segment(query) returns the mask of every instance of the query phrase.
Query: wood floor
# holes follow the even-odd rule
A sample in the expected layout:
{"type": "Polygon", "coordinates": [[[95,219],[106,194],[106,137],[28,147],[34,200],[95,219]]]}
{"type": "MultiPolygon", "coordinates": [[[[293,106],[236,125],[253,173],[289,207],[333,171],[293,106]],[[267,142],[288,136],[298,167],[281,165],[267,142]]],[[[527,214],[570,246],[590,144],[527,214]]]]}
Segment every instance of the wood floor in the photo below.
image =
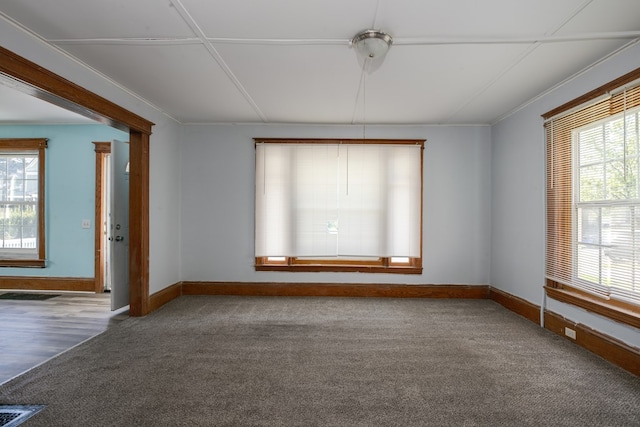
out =
{"type": "MultiPolygon", "coordinates": [[[[127,308],[110,312],[110,294],[70,293],[56,292],[56,297],[45,300],[22,300],[0,299],[0,384],[103,331],[116,322],[122,321],[128,317],[127,308]]],[[[2,290],[0,295],[10,292],[2,290]]]]}

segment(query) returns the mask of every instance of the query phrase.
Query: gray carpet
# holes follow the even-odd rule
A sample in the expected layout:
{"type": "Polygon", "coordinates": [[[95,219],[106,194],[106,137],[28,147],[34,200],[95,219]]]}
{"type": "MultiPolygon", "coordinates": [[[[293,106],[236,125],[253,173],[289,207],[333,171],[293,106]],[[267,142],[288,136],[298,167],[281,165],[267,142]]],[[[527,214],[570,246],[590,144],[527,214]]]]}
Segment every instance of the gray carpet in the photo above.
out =
{"type": "Polygon", "coordinates": [[[490,300],[377,299],[369,298],[203,297],[180,297],[146,318],[128,318],[97,337],[0,387],[0,404],[43,404],[48,406],[26,422],[26,426],[414,426],[640,426],[640,379],[519,317],[490,300]]]}

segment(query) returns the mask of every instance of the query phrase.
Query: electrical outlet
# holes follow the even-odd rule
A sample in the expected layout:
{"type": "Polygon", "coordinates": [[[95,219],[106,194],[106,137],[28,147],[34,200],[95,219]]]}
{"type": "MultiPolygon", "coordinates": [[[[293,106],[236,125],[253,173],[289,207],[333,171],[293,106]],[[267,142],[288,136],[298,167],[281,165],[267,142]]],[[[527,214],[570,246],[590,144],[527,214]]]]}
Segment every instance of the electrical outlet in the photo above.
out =
{"type": "Polygon", "coordinates": [[[88,219],[83,219],[82,222],[82,227],[83,229],[87,229],[91,228],[91,221],[88,219]]]}
{"type": "Polygon", "coordinates": [[[566,327],[565,328],[565,335],[570,338],[575,340],[576,338],[576,331],[570,328],[566,327]]]}

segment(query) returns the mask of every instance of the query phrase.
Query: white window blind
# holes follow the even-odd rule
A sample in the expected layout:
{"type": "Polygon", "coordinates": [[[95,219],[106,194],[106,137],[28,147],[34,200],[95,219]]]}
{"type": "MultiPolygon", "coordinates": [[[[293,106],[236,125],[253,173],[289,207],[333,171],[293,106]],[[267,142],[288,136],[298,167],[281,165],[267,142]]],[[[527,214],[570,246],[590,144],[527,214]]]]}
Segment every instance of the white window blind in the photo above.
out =
{"type": "Polygon", "coordinates": [[[421,192],[422,184],[421,158],[422,146],[413,144],[385,144],[257,143],[256,148],[256,214],[255,257],[276,257],[280,256],[321,258],[344,257],[420,257],[421,192]]]}
{"type": "Polygon", "coordinates": [[[615,94],[592,105],[547,123],[547,278],[605,298],[612,298],[640,305],[640,143],[639,136],[640,88],[634,87],[615,94]]]}

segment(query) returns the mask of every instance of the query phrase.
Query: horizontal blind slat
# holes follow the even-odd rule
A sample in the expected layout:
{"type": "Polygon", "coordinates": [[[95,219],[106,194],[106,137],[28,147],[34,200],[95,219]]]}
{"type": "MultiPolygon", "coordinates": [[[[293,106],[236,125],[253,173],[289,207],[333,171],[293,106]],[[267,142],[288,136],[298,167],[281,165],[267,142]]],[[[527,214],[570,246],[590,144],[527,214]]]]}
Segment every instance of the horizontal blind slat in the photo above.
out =
{"type": "Polygon", "coordinates": [[[636,86],[587,107],[553,119],[545,123],[547,168],[546,173],[546,274],[547,278],[604,298],[614,298],[640,304],[640,270],[635,267],[640,264],[640,220],[632,219],[640,216],[640,206],[630,205],[623,207],[620,200],[610,198],[618,194],[612,191],[629,191],[626,196],[638,199],[637,191],[625,184],[621,189],[611,187],[613,181],[606,182],[633,173],[638,182],[638,167],[629,162],[640,163],[634,149],[628,149],[621,136],[637,145],[636,125],[630,126],[622,133],[615,127],[587,128],[580,130],[583,148],[578,157],[574,143],[574,130],[595,124],[613,116],[640,106],[640,86],[636,86]],[[599,202],[596,204],[574,204],[581,198],[599,202]],[[616,143],[628,151],[615,157],[616,143]],[[578,191],[576,177],[582,177],[582,183],[586,186],[578,191]],[[574,164],[580,167],[574,171],[574,164]]]}

